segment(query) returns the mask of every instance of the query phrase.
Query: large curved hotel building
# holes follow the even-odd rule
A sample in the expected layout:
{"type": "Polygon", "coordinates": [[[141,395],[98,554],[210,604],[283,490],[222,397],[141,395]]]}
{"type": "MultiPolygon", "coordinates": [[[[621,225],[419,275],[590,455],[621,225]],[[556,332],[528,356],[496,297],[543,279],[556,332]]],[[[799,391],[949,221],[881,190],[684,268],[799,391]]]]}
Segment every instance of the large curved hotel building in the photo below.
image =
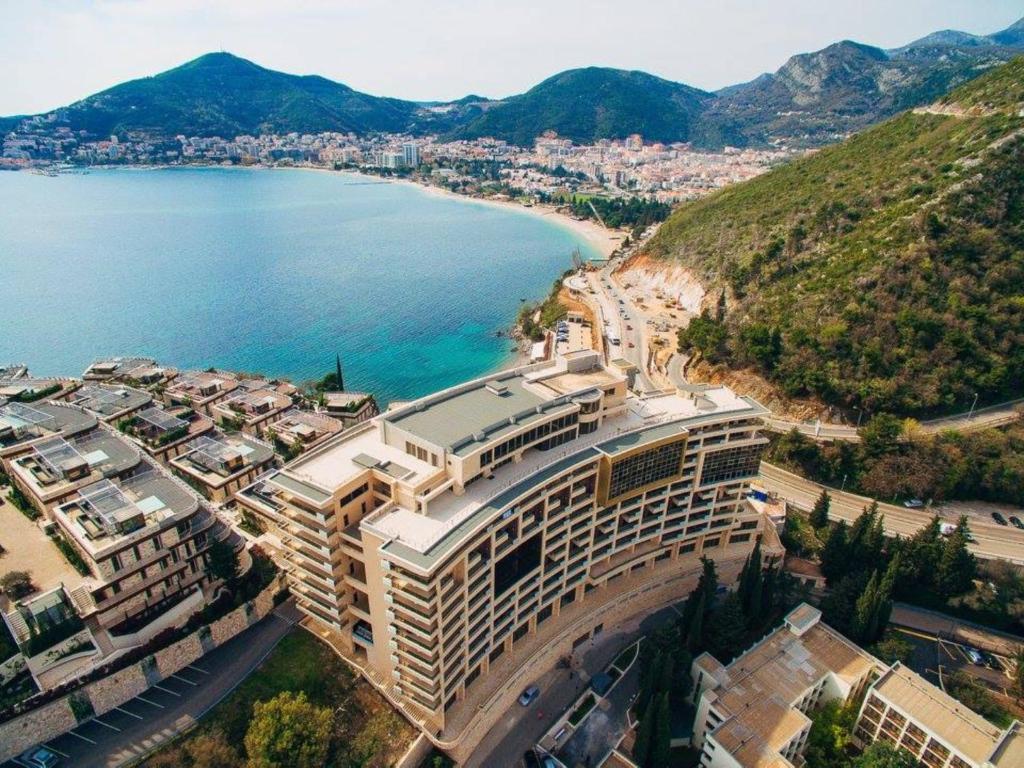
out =
{"type": "Polygon", "coordinates": [[[470,737],[491,704],[519,693],[519,667],[546,649],[562,654],[592,637],[624,615],[682,599],[695,580],[702,554],[716,559],[723,583],[734,579],[765,524],[745,498],[766,441],[758,432],[765,408],[720,386],[637,397],[628,390],[626,375],[601,365],[597,353],[579,352],[552,362],[514,369],[461,385],[391,410],[335,438],[239,492],[238,497],[277,536],[298,604],[355,664],[438,743],[450,747],[470,737]]]}

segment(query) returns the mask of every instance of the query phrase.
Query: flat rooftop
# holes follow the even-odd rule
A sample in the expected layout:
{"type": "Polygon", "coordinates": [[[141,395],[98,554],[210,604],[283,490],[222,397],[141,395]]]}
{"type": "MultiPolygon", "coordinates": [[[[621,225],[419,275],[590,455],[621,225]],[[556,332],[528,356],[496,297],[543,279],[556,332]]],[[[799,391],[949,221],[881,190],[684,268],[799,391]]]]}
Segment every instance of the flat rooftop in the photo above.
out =
{"type": "Polygon", "coordinates": [[[32,404],[12,403],[0,408],[0,447],[8,447],[24,441],[50,435],[60,435],[67,437],[87,431],[97,425],[97,418],[78,409],[49,402],[32,404]]]}
{"type": "Polygon", "coordinates": [[[185,452],[171,460],[171,464],[178,468],[201,477],[211,485],[221,485],[229,478],[254,466],[260,466],[274,458],[274,450],[260,441],[241,433],[227,435],[219,434],[198,436],[189,443],[185,452]]]}
{"type": "Polygon", "coordinates": [[[795,703],[813,686],[826,675],[834,675],[851,686],[881,664],[877,660],[819,620],[820,613],[803,603],[787,615],[787,622],[727,666],[716,665],[716,660],[705,655],[698,658],[698,664],[717,680],[715,708],[724,716],[722,724],[712,732],[715,740],[745,768],[767,768],[782,765],[780,752],[809,722],[807,716],[794,707],[795,703]]]}
{"type": "Polygon", "coordinates": [[[104,418],[114,416],[122,412],[138,409],[152,401],[152,396],[148,393],[123,386],[103,386],[86,384],[68,396],[67,401],[104,418]]]}
{"type": "Polygon", "coordinates": [[[486,521],[502,507],[546,478],[602,453],[613,455],[636,445],[683,431],[707,421],[720,419],[725,412],[737,417],[764,416],[767,409],[750,399],[739,397],[725,388],[711,392],[717,404],[716,410],[708,410],[686,397],[666,393],[642,397],[631,395],[627,397],[625,410],[619,415],[606,417],[601,427],[589,435],[582,435],[555,450],[525,452],[522,461],[497,468],[492,479],[482,478],[466,487],[462,496],[448,490],[429,503],[427,516],[393,504],[362,523],[393,541],[384,549],[422,567],[428,567],[447,552],[467,533],[486,521]]]}
{"type": "MultiPolygon", "coordinates": [[[[923,726],[927,730],[977,764],[982,764],[992,755],[1003,738],[1004,731],[991,723],[902,664],[897,663],[876,682],[873,690],[923,726]]],[[[1013,754],[1010,748],[1019,749],[1024,748],[1018,735],[1014,735],[1015,744],[1008,744],[1004,754],[1013,754]]],[[[1024,764],[1019,762],[1004,762],[995,765],[1018,766],[1024,764]]]]}
{"type": "Polygon", "coordinates": [[[197,510],[199,505],[199,499],[172,479],[152,469],[119,483],[102,480],[80,489],[75,498],[55,509],[59,519],[63,519],[78,542],[94,555],[144,527],[197,510]]]}

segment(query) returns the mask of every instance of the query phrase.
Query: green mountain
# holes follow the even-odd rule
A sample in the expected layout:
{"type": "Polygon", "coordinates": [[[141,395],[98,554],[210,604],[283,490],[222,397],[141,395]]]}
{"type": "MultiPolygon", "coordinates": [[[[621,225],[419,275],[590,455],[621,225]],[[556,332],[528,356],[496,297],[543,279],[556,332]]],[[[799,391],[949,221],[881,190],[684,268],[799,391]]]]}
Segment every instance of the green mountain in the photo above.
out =
{"type": "Polygon", "coordinates": [[[1024,395],[1024,142],[1024,56],[965,85],[932,107],[905,113],[848,140],[677,209],[647,247],[651,256],[683,264],[702,279],[718,307],[694,321],[679,340],[712,361],[736,367],[751,366],[790,396],[811,396],[841,406],[916,415],[967,408],[976,392],[982,401],[1024,395]]]}
{"type": "Polygon", "coordinates": [[[227,53],[211,53],[153,77],[130,81],[101,92],[58,111],[60,119],[75,131],[83,130],[95,137],[136,132],[156,136],[192,135],[205,136],[234,136],[240,134],[337,131],[343,132],[402,131],[419,107],[411,102],[371,96],[318,76],[296,76],[273,71],[227,53]]]}
{"type": "Polygon", "coordinates": [[[561,137],[580,143],[590,143],[603,138],[624,138],[633,133],[641,133],[646,140],[670,142],[686,140],[690,134],[690,127],[712,97],[709,93],[642,72],[592,67],[565,71],[549,78],[523,94],[512,97],[492,106],[457,132],[460,137],[471,138],[488,136],[505,139],[518,145],[531,145],[535,137],[546,131],[554,131],[561,137]]]}

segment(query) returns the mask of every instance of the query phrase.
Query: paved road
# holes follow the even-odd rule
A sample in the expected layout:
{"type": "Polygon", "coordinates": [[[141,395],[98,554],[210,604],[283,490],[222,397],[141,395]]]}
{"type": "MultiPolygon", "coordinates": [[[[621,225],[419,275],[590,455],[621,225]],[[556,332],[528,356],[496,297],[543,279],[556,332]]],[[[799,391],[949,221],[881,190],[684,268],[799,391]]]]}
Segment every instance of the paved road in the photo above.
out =
{"type": "MultiPolygon", "coordinates": [[[[64,765],[75,768],[115,768],[146,754],[193,726],[196,721],[248,676],[291,629],[300,615],[292,602],[288,601],[258,623],[173,676],[163,681],[121,707],[85,723],[46,744],[64,757],[64,765]]],[[[2,768],[15,768],[16,763],[8,762],[2,768]]]]}
{"type": "MultiPolygon", "coordinates": [[[[637,386],[642,392],[657,389],[646,372],[646,359],[647,345],[644,335],[646,315],[639,310],[626,292],[620,287],[612,276],[612,272],[619,262],[615,261],[610,263],[598,272],[588,274],[589,282],[596,292],[595,296],[600,305],[605,321],[618,332],[621,344],[615,345],[607,342],[609,358],[622,357],[638,367],[637,386]]],[[[607,331],[603,329],[607,340],[607,331]]]]}
{"type": "MultiPolygon", "coordinates": [[[[974,540],[970,547],[975,556],[984,559],[1000,559],[1024,566],[1024,531],[976,518],[970,523],[974,540]]],[[[758,480],[760,485],[799,508],[807,510],[811,508],[825,486],[814,482],[770,464],[762,462],[758,480]]],[[[909,537],[929,522],[935,513],[953,524],[958,518],[943,508],[923,509],[911,509],[881,502],[878,507],[884,516],[884,527],[887,535],[909,537]]],[[[870,498],[828,487],[831,500],[830,519],[853,522],[872,501],[870,498]]]]}
{"type": "Polygon", "coordinates": [[[627,713],[639,689],[639,664],[634,663],[623,677],[619,679],[606,698],[600,702],[590,714],[580,729],[558,750],[556,757],[564,764],[570,768],[577,766],[595,765],[614,748],[625,732],[627,713]]]}
{"type": "Polygon", "coordinates": [[[526,709],[515,703],[480,742],[474,753],[465,763],[464,768],[511,768],[522,765],[522,755],[539,741],[583,690],[583,677],[589,678],[609,665],[623,648],[641,636],[678,617],[678,610],[674,607],[667,607],[645,617],[634,631],[605,633],[575,652],[578,659],[582,651],[582,668],[585,675],[574,672],[572,679],[568,669],[552,669],[540,676],[535,682],[541,689],[540,697],[526,709]]]}

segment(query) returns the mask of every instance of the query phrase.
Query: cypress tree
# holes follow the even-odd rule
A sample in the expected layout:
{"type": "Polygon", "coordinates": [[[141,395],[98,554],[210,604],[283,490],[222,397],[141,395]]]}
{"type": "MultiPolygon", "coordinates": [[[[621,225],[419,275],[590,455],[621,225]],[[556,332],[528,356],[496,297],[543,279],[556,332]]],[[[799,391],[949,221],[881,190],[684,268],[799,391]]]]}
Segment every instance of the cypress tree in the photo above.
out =
{"type": "Polygon", "coordinates": [[[705,610],[705,592],[700,592],[696,597],[694,605],[694,610],[686,630],[686,648],[693,653],[697,653],[703,646],[703,626],[705,610]]]}
{"type": "Polygon", "coordinates": [[[877,623],[879,603],[879,581],[878,572],[874,571],[863,592],[856,602],[852,627],[854,639],[864,643],[871,642],[877,633],[877,623]]]}
{"type": "Polygon", "coordinates": [[[671,718],[668,693],[664,692],[659,698],[655,714],[655,721],[649,754],[648,766],[652,768],[660,768],[670,765],[671,735],[671,718]]]}
{"type": "Polygon", "coordinates": [[[830,586],[834,586],[849,570],[849,565],[848,561],[849,551],[847,528],[845,521],[842,521],[831,531],[821,556],[822,560],[822,570],[830,586]]]}
{"type": "Polygon", "coordinates": [[[827,490],[823,489],[820,495],[816,501],[809,515],[809,522],[812,527],[819,530],[828,524],[828,516],[830,509],[830,504],[831,500],[827,490]]]}
{"type": "Polygon", "coordinates": [[[654,722],[656,718],[656,706],[650,706],[646,714],[640,718],[633,750],[633,761],[642,768],[648,767],[651,750],[654,722]]]}
{"type": "Polygon", "coordinates": [[[967,545],[971,538],[966,516],[962,516],[955,531],[951,533],[944,543],[935,573],[936,587],[941,595],[948,597],[964,593],[970,589],[977,572],[976,558],[967,550],[967,545]]]}

